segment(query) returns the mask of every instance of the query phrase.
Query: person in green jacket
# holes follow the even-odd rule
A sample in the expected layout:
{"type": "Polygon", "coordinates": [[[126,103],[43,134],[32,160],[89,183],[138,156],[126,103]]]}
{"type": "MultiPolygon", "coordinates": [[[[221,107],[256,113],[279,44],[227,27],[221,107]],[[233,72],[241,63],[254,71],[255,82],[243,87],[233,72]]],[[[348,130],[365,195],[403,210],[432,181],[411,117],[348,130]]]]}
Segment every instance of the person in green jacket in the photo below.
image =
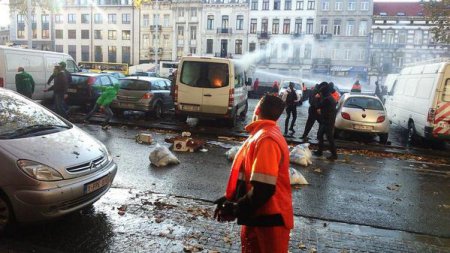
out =
{"type": "Polygon", "coordinates": [[[96,103],[93,109],[89,112],[85,118],[85,120],[87,123],[92,116],[99,108],[104,110],[103,111],[107,116],[102,126],[102,130],[106,130],[110,127],[109,126],[108,124],[112,117],[113,117],[113,113],[109,107],[112,101],[116,98],[119,88],[119,84],[116,84],[112,86],[94,86],[95,89],[98,89],[102,91],[102,93],[98,99],[97,98],[96,103]]]}
{"type": "Polygon", "coordinates": [[[32,98],[32,94],[34,93],[35,83],[32,76],[29,73],[25,72],[23,67],[18,67],[18,72],[15,77],[16,89],[17,92],[29,98],[32,98]]]}

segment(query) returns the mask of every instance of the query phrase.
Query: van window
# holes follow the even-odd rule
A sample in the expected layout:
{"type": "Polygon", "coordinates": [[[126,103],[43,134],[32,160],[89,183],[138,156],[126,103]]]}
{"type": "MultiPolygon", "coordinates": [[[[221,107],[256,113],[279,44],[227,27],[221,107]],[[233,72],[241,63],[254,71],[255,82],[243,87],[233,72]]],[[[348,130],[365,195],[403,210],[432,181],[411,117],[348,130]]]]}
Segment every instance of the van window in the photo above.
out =
{"type": "Polygon", "coordinates": [[[188,85],[192,87],[213,88],[221,88],[229,85],[229,71],[228,64],[222,63],[203,62],[193,61],[184,61],[182,67],[180,81],[184,84],[188,85]]]}
{"type": "Polygon", "coordinates": [[[429,98],[431,94],[431,90],[432,91],[435,78],[433,77],[423,77],[425,78],[421,78],[419,83],[420,87],[419,89],[416,89],[416,97],[421,98],[429,98]]]}
{"type": "Polygon", "coordinates": [[[447,79],[444,88],[442,97],[442,101],[446,102],[450,102],[450,79],[447,79]]]}
{"type": "Polygon", "coordinates": [[[409,78],[404,86],[406,86],[404,90],[404,94],[407,96],[414,96],[416,89],[418,85],[418,78],[409,78]]]}
{"type": "Polygon", "coordinates": [[[234,68],[235,74],[234,83],[234,87],[237,88],[244,86],[244,72],[240,72],[238,68],[236,67],[234,68]]]}

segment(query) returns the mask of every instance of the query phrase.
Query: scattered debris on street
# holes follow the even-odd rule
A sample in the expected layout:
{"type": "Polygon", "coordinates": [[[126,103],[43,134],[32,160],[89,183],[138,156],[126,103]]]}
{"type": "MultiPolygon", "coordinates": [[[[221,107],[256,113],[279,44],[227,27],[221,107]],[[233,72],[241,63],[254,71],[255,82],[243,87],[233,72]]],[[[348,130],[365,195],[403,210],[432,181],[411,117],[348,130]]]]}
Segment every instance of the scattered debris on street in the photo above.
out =
{"type": "Polygon", "coordinates": [[[291,167],[290,169],[289,167],[290,177],[290,184],[293,185],[307,185],[309,184],[303,175],[295,169],[291,167]]]}
{"type": "Polygon", "coordinates": [[[178,159],[168,148],[157,143],[155,148],[151,151],[149,157],[151,164],[155,165],[157,167],[161,167],[166,166],[170,164],[179,164],[180,162],[178,159]]]}
{"type": "Polygon", "coordinates": [[[153,136],[149,133],[141,133],[137,134],[135,138],[136,142],[140,144],[144,143],[147,144],[152,144],[154,140],[153,141],[153,136]]]}

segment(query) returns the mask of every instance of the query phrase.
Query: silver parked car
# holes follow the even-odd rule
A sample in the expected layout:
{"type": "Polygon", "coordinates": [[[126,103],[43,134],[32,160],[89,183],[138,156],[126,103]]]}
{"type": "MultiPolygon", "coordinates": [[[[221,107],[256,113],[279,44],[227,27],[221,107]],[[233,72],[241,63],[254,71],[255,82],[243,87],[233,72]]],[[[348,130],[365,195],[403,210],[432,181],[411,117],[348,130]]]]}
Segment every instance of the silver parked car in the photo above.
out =
{"type": "Polygon", "coordinates": [[[337,136],[340,131],[350,131],[364,133],[374,134],[378,135],[380,139],[380,143],[384,144],[388,141],[389,123],[387,116],[386,109],[378,97],[351,93],[346,93],[341,98],[337,106],[337,112],[335,124],[335,131],[337,136]]]}
{"type": "Polygon", "coordinates": [[[58,217],[83,208],[95,202],[108,191],[116,174],[117,167],[106,147],[100,142],[69,122],[61,118],[44,107],[10,90],[0,88],[0,230],[12,221],[23,222],[39,221],[58,217]]]}

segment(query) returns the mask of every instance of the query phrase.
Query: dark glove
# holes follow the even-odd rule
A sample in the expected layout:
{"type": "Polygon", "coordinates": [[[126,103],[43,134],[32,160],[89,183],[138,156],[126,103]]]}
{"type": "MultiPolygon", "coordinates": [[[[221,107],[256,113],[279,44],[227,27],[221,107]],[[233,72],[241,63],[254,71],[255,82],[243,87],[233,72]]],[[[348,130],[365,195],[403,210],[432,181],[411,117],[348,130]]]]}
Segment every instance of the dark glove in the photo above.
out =
{"type": "Polygon", "coordinates": [[[226,197],[222,197],[213,202],[217,205],[214,214],[214,219],[215,219],[220,222],[225,222],[232,221],[236,219],[235,213],[236,213],[235,209],[237,209],[237,205],[235,202],[231,202],[226,199],[226,197]]]}

